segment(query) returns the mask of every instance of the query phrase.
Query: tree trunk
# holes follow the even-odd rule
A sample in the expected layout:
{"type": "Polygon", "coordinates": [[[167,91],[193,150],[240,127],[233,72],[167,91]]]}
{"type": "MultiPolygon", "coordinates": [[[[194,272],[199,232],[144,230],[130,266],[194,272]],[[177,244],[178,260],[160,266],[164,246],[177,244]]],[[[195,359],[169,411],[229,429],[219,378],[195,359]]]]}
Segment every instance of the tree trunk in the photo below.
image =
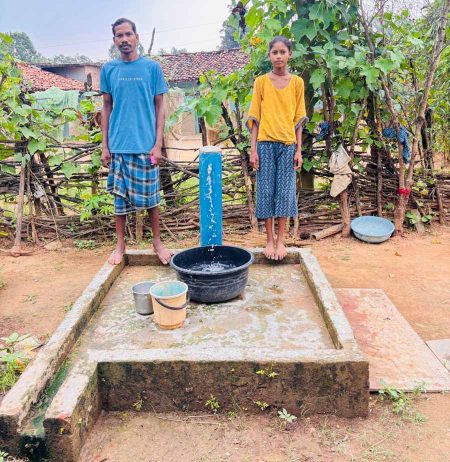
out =
{"type": "Polygon", "coordinates": [[[208,142],[207,139],[207,134],[206,125],[204,117],[199,117],[199,126],[202,138],[202,144],[203,146],[207,146],[208,142]]]}
{"type": "Polygon", "coordinates": [[[432,109],[427,107],[425,114],[425,121],[421,131],[422,145],[423,149],[423,153],[424,167],[427,169],[432,170],[434,169],[433,154],[433,150],[431,137],[432,125],[432,109]]]}
{"type": "Polygon", "coordinates": [[[379,217],[382,217],[382,206],[383,208],[382,199],[382,191],[383,185],[382,170],[382,166],[381,153],[379,149],[377,149],[377,213],[379,217]]]}
{"type": "Polygon", "coordinates": [[[20,175],[19,192],[17,207],[16,233],[14,244],[10,251],[10,255],[17,257],[22,254],[21,249],[22,230],[23,214],[24,204],[25,186],[27,163],[26,165],[25,160],[22,160],[20,175]]]}
{"type": "Polygon", "coordinates": [[[339,194],[340,205],[340,209],[342,218],[343,229],[342,230],[342,236],[345,237],[349,237],[350,235],[351,228],[350,227],[350,210],[348,204],[348,194],[347,190],[346,190],[339,194]]]}

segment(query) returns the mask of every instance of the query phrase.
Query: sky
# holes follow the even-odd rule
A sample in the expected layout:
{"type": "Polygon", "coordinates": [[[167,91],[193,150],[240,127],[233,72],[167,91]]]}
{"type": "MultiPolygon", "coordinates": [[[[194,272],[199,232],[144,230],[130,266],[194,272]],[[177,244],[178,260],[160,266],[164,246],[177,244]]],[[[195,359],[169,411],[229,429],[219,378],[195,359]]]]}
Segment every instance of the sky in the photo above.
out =
{"type": "Polygon", "coordinates": [[[48,57],[60,54],[70,55],[81,54],[96,60],[108,59],[108,49],[112,42],[111,24],[119,17],[127,17],[136,23],[141,42],[146,51],[149,47],[153,27],[157,28],[153,50],[163,48],[168,51],[173,47],[185,48],[189,51],[208,51],[217,49],[220,42],[220,32],[223,21],[228,18],[230,0],[61,0],[0,0],[0,32],[24,32],[29,35],[37,51],[48,57]]]}

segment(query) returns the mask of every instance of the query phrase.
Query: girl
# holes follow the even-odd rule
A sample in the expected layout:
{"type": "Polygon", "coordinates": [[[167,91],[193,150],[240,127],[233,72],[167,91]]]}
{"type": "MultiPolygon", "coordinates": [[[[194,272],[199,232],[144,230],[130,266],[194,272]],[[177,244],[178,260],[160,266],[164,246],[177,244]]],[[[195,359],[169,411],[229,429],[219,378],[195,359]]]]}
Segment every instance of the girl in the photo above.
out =
{"type": "Polygon", "coordinates": [[[257,77],[254,84],[253,94],[247,122],[247,126],[251,132],[251,142],[250,165],[256,169],[256,183],[257,187],[256,208],[256,217],[265,220],[267,243],[264,253],[268,259],[281,260],[288,254],[284,242],[284,234],[286,218],[298,215],[296,196],[296,170],[302,167],[301,138],[303,124],[307,121],[304,98],[304,82],[300,77],[290,74],[286,65],[292,53],[292,43],[284,36],[277,36],[269,44],[268,56],[273,68],[270,73],[257,77]],[[276,241],[274,237],[273,224],[275,217],[278,222],[278,232],[276,241]]]}

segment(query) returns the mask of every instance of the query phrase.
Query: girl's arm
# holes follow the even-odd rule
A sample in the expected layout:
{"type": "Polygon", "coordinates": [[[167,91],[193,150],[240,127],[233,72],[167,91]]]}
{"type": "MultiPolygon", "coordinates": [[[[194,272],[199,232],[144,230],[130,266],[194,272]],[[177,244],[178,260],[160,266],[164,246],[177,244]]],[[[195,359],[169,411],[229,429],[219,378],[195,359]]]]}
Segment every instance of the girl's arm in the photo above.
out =
{"type": "Polygon", "coordinates": [[[257,170],[259,169],[259,157],[257,151],[257,147],[258,125],[255,123],[253,123],[251,129],[251,144],[250,159],[250,163],[251,167],[257,170]]]}
{"type": "Polygon", "coordinates": [[[294,169],[301,169],[303,161],[302,156],[302,125],[299,125],[296,130],[296,137],[297,143],[296,150],[294,158],[294,169]]]}
{"type": "Polygon", "coordinates": [[[298,77],[299,84],[297,90],[296,113],[294,121],[295,125],[296,140],[297,144],[296,150],[294,158],[294,169],[301,169],[303,161],[302,156],[302,133],[303,127],[307,120],[304,96],[304,83],[302,79],[298,77]]]}
{"type": "Polygon", "coordinates": [[[260,78],[257,78],[254,83],[253,92],[251,103],[246,124],[247,127],[251,133],[250,165],[257,170],[259,167],[259,160],[257,152],[257,139],[260,119],[261,117],[261,97],[260,78]]]}

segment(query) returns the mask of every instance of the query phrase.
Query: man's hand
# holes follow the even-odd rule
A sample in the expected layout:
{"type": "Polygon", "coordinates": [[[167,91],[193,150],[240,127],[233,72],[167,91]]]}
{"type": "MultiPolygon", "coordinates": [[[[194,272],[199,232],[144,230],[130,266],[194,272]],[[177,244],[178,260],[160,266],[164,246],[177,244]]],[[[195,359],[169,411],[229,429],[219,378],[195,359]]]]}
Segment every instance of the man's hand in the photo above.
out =
{"type": "Polygon", "coordinates": [[[303,162],[302,154],[301,151],[296,151],[294,157],[294,169],[296,170],[301,169],[303,162]]]}
{"type": "Polygon", "coordinates": [[[156,165],[160,165],[162,161],[162,151],[160,146],[155,145],[152,149],[149,154],[151,159],[153,157],[155,161],[156,165]]]}
{"type": "Polygon", "coordinates": [[[101,164],[104,166],[102,167],[108,168],[111,161],[111,156],[110,152],[108,148],[104,148],[102,149],[101,160],[101,164]]]}
{"type": "Polygon", "coordinates": [[[252,149],[250,153],[250,166],[256,170],[259,170],[259,157],[257,151],[252,149]]]}

